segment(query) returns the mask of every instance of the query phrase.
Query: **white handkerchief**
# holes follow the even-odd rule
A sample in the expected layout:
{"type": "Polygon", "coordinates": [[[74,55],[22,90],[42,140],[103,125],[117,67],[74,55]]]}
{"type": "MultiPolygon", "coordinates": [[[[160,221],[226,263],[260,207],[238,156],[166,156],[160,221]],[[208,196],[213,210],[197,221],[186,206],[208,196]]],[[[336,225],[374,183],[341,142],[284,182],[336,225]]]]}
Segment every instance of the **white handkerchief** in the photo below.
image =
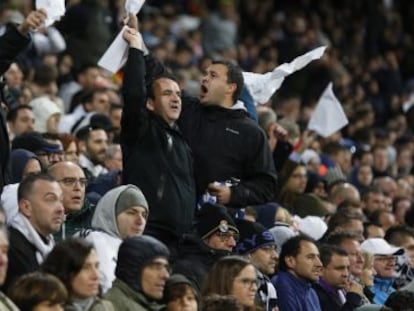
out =
{"type": "Polygon", "coordinates": [[[123,33],[126,27],[125,25],[120,32],[114,40],[101,58],[98,62],[98,65],[109,71],[114,74],[123,66],[127,58],[128,46],[127,42],[123,38],[123,33]]]}
{"type": "Polygon", "coordinates": [[[125,5],[126,12],[136,14],[139,12],[143,5],[145,1],[146,0],[126,0],[125,5]]]}
{"type": "Polygon", "coordinates": [[[47,14],[47,18],[45,22],[45,26],[48,27],[61,18],[65,13],[65,1],[63,0],[36,0],[36,9],[43,9],[45,10],[47,14]]]}
{"type": "Polygon", "coordinates": [[[256,103],[262,104],[266,103],[275,92],[279,89],[283,82],[285,77],[303,68],[313,60],[321,58],[327,48],[326,46],[322,46],[296,58],[291,63],[285,63],[277,67],[271,72],[264,74],[260,74],[248,72],[243,72],[245,83],[253,98],[256,103]]]}
{"type": "Polygon", "coordinates": [[[328,137],[348,124],[348,120],[340,103],[336,97],[333,92],[332,86],[332,82],[328,84],[328,85],[321,96],[313,113],[308,124],[308,129],[313,130],[319,134],[324,137],[328,137]]]}

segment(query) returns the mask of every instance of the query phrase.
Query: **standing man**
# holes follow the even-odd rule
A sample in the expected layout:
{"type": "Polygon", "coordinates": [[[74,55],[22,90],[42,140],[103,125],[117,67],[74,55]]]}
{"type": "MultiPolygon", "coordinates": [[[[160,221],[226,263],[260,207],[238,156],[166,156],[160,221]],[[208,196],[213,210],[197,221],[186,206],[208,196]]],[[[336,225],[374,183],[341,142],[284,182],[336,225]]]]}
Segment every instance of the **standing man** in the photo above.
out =
{"type": "Polygon", "coordinates": [[[312,239],[308,237],[299,235],[288,240],[283,244],[280,256],[279,267],[279,272],[275,284],[278,295],[278,302],[280,310],[287,311],[321,311],[319,300],[315,291],[312,287],[312,284],[318,281],[321,274],[322,264],[320,260],[319,250],[312,239]]]}
{"type": "Polygon", "coordinates": [[[37,270],[39,266],[54,246],[53,234],[59,231],[64,220],[63,196],[62,191],[57,181],[49,175],[40,173],[36,175],[30,175],[21,182],[18,189],[18,199],[19,213],[11,220],[9,229],[10,235],[9,264],[7,273],[7,277],[4,285],[6,289],[21,275],[37,270]]]}
{"type": "MultiPolygon", "coordinates": [[[[17,27],[12,25],[8,26],[4,35],[0,36],[0,76],[4,74],[16,57],[30,42],[30,38],[29,31],[36,29],[42,25],[46,18],[46,14],[44,10],[31,11],[22,24],[17,27]]],[[[7,104],[4,97],[4,85],[0,80],[0,146],[3,146],[0,150],[0,193],[1,193],[5,184],[7,184],[7,173],[10,149],[9,151],[9,137],[4,117],[7,104]]]]}
{"type": "MultiPolygon", "coordinates": [[[[194,173],[196,184],[197,197],[201,197],[206,191],[217,198],[217,203],[232,207],[241,207],[269,202],[274,198],[276,189],[276,175],[271,152],[264,133],[255,122],[250,119],[242,102],[237,100],[242,90],[244,82],[241,69],[230,62],[214,62],[207,68],[206,73],[201,82],[200,94],[198,98],[183,96],[182,100],[183,108],[178,123],[183,134],[191,149],[194,160],[194,173]],[[232,179],[231,187],[225,182],[232,179]]],[[[166,71],[163,65],[151,55],[146,55],[145,62],[148,79],[152,79],[156,76],[166,71]]],[[[136,17],[131,15],[129,20],[132,26],[137,29],[136,17]]]]}
{"type": "Polygon", "coordinates": [[[125,68],[123,89],[124,107],[121,123],[121,141],[124,167],[123,174],[123,183],[133,184],[140,187],[148,201],[150,209],[149,217],[145,233],[155,237],[171,248],[173,258],[178,246],[178,242],[183,233],[190,229],[196,204],[196,197],[194,184],[191,152],[176,124],[181,112],[181,92],[177,83],[171,76],[164,74],[153,78],[147,94],[145,77],[146,69],[143,53],[143,44],[141,36],[135,29],[129,28],[124,32],[124,38],[130,45],[128,60],[125,68]]]}

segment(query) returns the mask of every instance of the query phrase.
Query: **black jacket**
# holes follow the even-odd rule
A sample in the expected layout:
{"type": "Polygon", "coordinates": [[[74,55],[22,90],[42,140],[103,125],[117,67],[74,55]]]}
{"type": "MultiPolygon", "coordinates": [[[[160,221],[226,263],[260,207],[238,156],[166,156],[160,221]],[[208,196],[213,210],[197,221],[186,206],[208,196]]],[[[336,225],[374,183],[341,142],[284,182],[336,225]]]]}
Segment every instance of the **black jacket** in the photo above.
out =
{"type": "Polygon", "coordinates": [[[314,288],[318,296],[321,308],[322,311],[351,311],[355,309],[363,304],[363,298],[359,295],[355,293],[351,292],[346,293],[345,299],[347,300],[343,305],[338,298],[329,293],[322,287],[318,283],[314,283],[312,287],[314,288]]]}
{"type": "Polygon", "coordinates": [[[209,247],[195,234],[186,234],[180,243],[179,248],[179,258],[173,267],[173,272],[185,275],[197,288],[201,292],[204,281],[208,273],[216,261],[225,256],[231,255],[231,252],[223,250],[216,250],[209,247]]]}
{"type": "MultiPolygon", "coordinates": [[[[197,97],[182,96],[183,109],[178,124],[192,151],[194,160],[194,171],[198,198],[202,195],[211,181],[223,182],[232,178],[240,179],[240,183],[232,188],[229,206],[235,207],[265,203],[274,199],[276,188],[276,174],[272,156],[265,134],[254,121],[249,118],[247,112],[243,110],[229,109],[217,106],[203,106],[197,97]]],[[[145,59],[148,72],[154,75],[165,69],[153,56],[149,55],[145,59]]]]}
{"type": "Polygon", "coordinates": [[[146,109],[145,66],[143,55],[139,50],[131,48],[125,69],[123,86],[122,91],[124,99],[124,108],[122,118],[121,142],[123,154],[123,184],[135,184],[142,190],[148,202],[150,211],[146,228],[149,232],[158,231],[166,232],[177,237],[188,230],[191,226],[196,203],[196,199],[191,151],[179,130],[176,126],[170,127],[163,119],[146,109]]]}
{"type": "MultiPolygon", "coordinates": [[[[0,76],[4,74],[16,57],[30,42],[30,37],[22,35],[14,26],[10,25],[2,36],[0,36],[0,76]]],[[[6,130],[5,112],[1,106],[1,102],[2,96],[0,96],[0,194],[2,191],[4,186],[8,183],[7,176],[9,157],[10,152],[9,147],[9,141],[7,129],[6,130]]],[[[4,91],[0,87],[0,92],[4,91]]]]}
{"type": "Polygon", "coordinates": [[[10,245],[8,253],[8,268],[5,282],[4,283],[2,289],[3,292],[7,292],[11,285],[15,282],[17,278],[25,274],[38,270],[39,266],[38,262],[36,258],[36,247],[26,239],[26,237],[19,231],[13,227],[9,227],[9,245],[10,245]]]}

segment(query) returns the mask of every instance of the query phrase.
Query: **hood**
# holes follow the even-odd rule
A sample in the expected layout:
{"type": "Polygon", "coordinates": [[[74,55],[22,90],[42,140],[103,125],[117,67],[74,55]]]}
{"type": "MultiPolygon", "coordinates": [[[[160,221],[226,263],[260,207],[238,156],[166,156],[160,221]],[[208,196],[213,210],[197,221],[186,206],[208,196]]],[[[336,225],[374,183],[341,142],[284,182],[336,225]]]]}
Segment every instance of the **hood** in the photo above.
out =
{"type": "Polygon", "coordinates": [[[23,173],[28,161],[31,159],[35,159],[39,161],[38,157],[33,153],[27,150],[23,149],[16,149],[11,151],[11,164],[12,178],[11,183],[17,183],[21,181],[23,176],[23,173]]]}
{"type": "Polygon", "coordinates": [[[120,234],[117,226],[116,219],[116,208],[117,202],[121,194],[128,189],[132,189],[139,190],[136,186],[132,185],[124,185],[115,188],[107,192],[99,201],[93,216],[91,224],[94,229],[99,229],[104,231],[114,237],[120,238],[120,234]]]}
{"type": "Polygon", "coordinates": [[[61,115],[61,111],[58,106],[58,105],[46,96],[42,96],[31,101],[30,106],[32,107],[35,120],[34,129],[38,132],[43,133],[47,132],[47,122],[51,116],[57,114],[61,115]]]}

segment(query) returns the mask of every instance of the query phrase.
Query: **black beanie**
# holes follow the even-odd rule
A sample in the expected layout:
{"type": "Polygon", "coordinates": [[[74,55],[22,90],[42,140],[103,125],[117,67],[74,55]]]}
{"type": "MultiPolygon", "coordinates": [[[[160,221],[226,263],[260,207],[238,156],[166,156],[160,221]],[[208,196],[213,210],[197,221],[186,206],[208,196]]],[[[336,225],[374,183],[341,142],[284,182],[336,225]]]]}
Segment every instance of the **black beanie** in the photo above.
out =
{"type": "Polygon", "coordinates": [[[159,257],[169,258],[169,250],[162,242],[150,236],[143,235],[141,236],[135,236],[126,238],[121,244],[118,253],[118,258],[115,273],[117,278],[124,282],[136,292],[141,291],[141,272],[145,265],[153,259],[159,257]]]}
{"type": "Polygon", "coordinates": [[[224,233],[232,230],[238,233],[239,231],[236,226],[231,216],[227,212],[226,207],[218,204],[205,203],[202,207],[198,215],[197,231],[199,235],[203,240],[218,230],[224,233]]]}
{"type": "Polygon", "coordinates": [[[276,245],[274,238],[271,232],[259,223],[245,220],[241,219],[237,219],[236,224],[239,229],[240,233],[240,238],[234,250],[240,255],[245,255],[250,253],[254,251],[259,248],[270,245],[276,245]]]}
{"type": "Polygon", "coordinates": [[[164,290],[164,295],[163,295],[165,302],[169,302],[173,297],[171,297],[171,292],[174,287],[179,284],[185,284],[191,287],[194,291],[194,293],[198,301],[198,299],[199,295],[197,290],[193,283],[185,276],[181,274],[174,274],[170,276],[170,277],[167,281],[164,290]]]}

